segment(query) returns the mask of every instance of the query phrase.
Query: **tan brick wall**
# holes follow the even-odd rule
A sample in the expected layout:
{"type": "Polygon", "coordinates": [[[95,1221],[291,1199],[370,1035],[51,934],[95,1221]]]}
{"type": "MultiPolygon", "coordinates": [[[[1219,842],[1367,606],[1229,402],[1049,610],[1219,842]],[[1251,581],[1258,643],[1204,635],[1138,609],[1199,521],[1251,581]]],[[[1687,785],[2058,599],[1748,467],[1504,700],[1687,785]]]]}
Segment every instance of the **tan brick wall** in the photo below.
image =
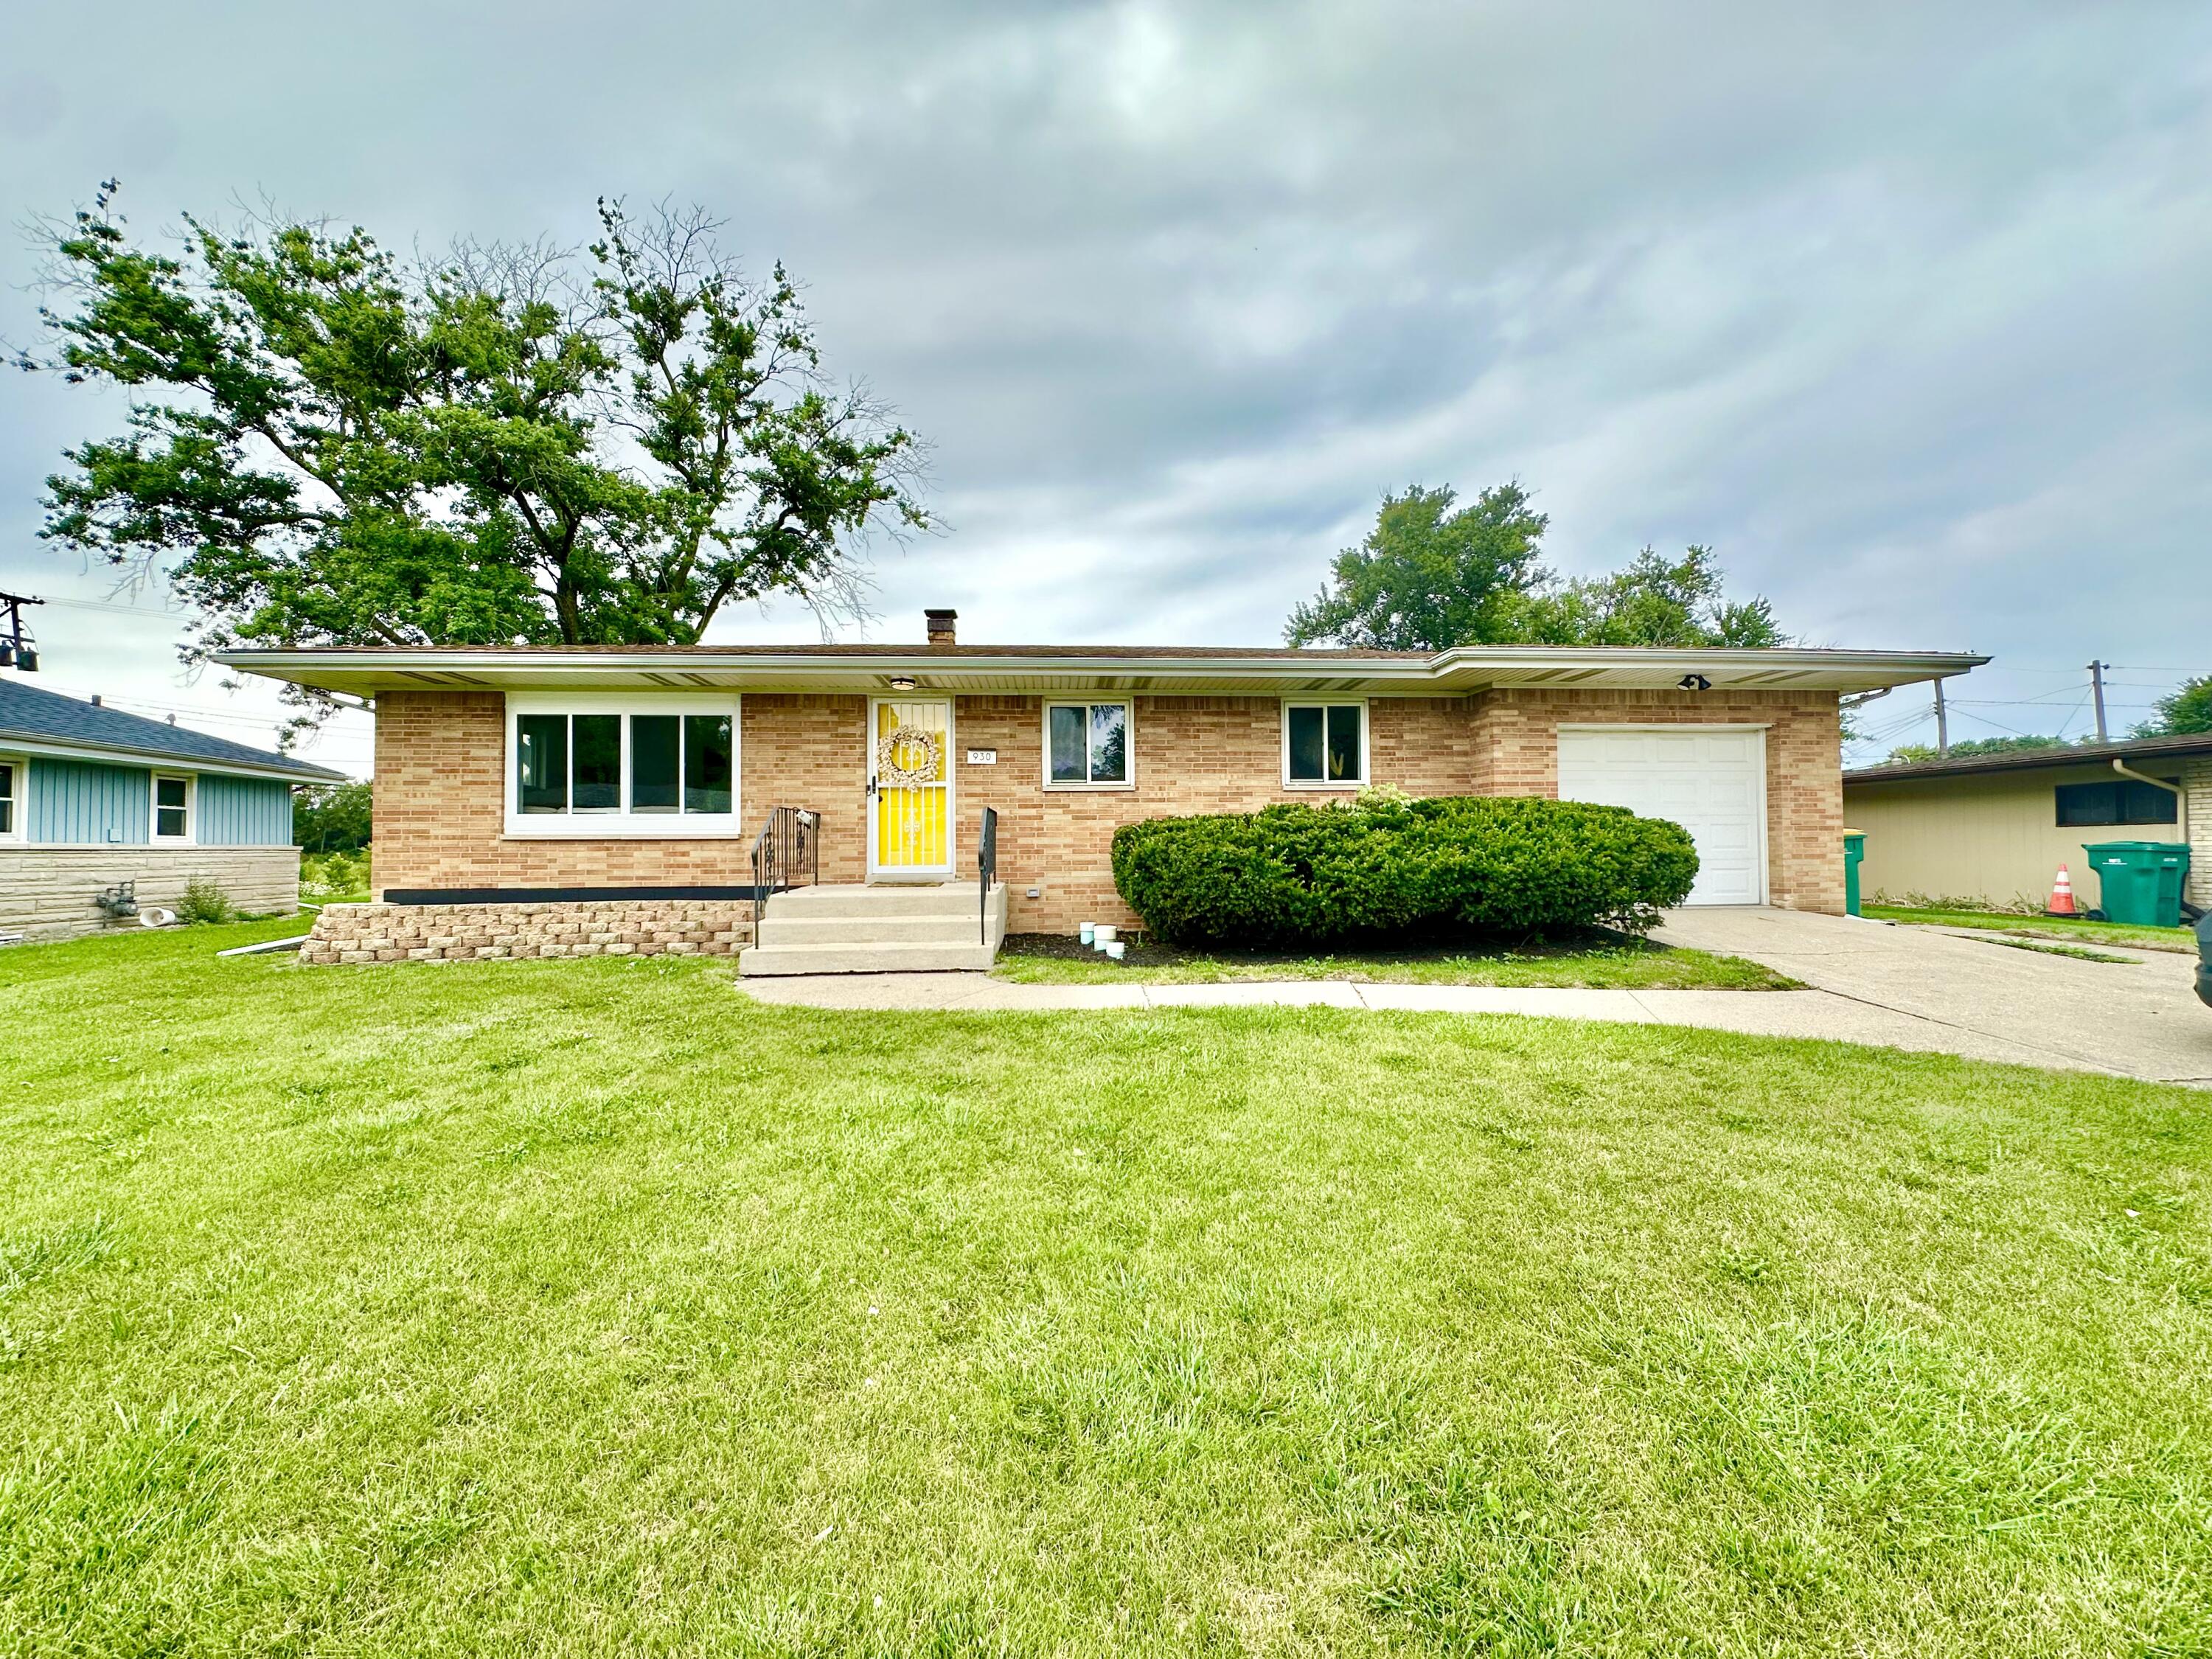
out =
{"type": "MultiPolygon", "coordinates": [[[[496,692],[386,691],[377,703],[374,877],[379,895],[387,889],[744,884],[751,882],[750,836],[773,804],[811,805],[860,825],[866,698],[858,696],[750,695],[742,701],[739,801],[745,833],[735,837],[638,840],[509,839],[505,836],[504,696],[496,692]]],[[[824,838],[824,880],[860,880],[866,848],[848,832],[824,838]]]]}
{"type": "Polygon", "coordinates": [[[301,952],[301,961],[313,964],[675,954],[729,955],[751,942],[750,903],[726,901],[607,901],[450,905],[340,904],[325,907],[301,952]]]}
{"type": "MultiPolygon", "coordinates": [[[[1112,886],[1109,840],[1121,823],[1166,814],[1251,810],[1274,801],[1341,799],[1335,793],[1281,787],[1279,701],[1273,696],[1133,697],[1134,787],[1127,790],[1048,791],[1042,787],[1042,700],[1033,696],[963,696],[955,708],[956,873],[972,876],[981,809],[1000,811],[1000,872],[1011,889],[1010,926],[1016,931],[1066,931],[1084,919],[1133,921],[1112,886]],[[996,749],[995,766],[966,766],[969,748],[996,749]]],[[[1842,794],[1833,694],[1504,691],[1468,698],[1379,698],[1370,701],[1370,775],[1416,793],[1555,793],[1558,725],[1566,722],[1755,721],[1768,725],[1770,885],[1775,903],[1840,911],[1842,794]]],[[[377,841],[380,887],[736,884],[750,881],[749,841],[507,841],[503,836],[502,700],[495,693],[390,692],[379,698],[377,841]]],[[[741,805],[749,827],[776,804],[811,807],[823,814],[823,878],[850,882],[865,875],[866,697],[754,694],[744,698],[741,805]]]]}
{"type": "MultiPolygon", "coordinates": [[[[1134,787],[1125,790],[1048,791],[1042,787],[1042,699],[1025,696],[962,696],[956,709],[956,756],[975,747],[997,748],[996,767],[963,767],[958,775],[961,872],[973,872],[975,826],[985,805],[999,809],[1000,873],[1010,888],[1010,931],[1071,932],[1085,919],[1129,924],[1136,920],[1115,890],[1109,858],[1112,834],[1121,824],[1160,816],[1254,810],[1277,801],[1348,799],[1352,792],[1287,790],[1282,787],[1280,704],[1277,697],[1139,697],[1133,698],[1134,787]],[[1033,884],[1044,890],[1037,900],[1025,895],[1033,884]]],[[[1469,793],[1474,788],[1475,744],[1468,701],[1462,698],[1375,699],[1370,702],[1370,774],[1418,794],[1469,793]]]]}
{"type": "MultiPolygon", "coordinates": [[[[2191,866],[2184,890],[2187,900],[2200,908],[2212,908],[2212,758],[2197,758],[2185,762],[2177,771],[2184,790],[2182,808],[2187,838],[2191,849],[2191,866]]],[[[2136,769],[2164,775],[2162,769],[2140,764],[2136,769]]]]}
{"type": "Polygon", "coordinates": [[[97,908],[95,894],[106,888],[131,881],[140,906],[175,908],[191,882],[197,880],[217,885],[242,912],[291,914],[297,909],[299,854],[291,846],[236,848],[159,847],[137,845],[92,848],[0,842],[0,932],[20,933],[28,940],[52,940],[118,927],[138,928],[136,918],[118,921],[97,908]]]}

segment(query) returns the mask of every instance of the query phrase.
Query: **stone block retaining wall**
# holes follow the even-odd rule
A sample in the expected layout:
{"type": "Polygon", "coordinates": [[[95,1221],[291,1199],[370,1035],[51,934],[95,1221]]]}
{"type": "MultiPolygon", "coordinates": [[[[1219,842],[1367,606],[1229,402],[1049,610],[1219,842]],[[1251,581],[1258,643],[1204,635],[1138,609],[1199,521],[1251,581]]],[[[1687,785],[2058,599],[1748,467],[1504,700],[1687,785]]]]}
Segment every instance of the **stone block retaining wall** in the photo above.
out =
{"type": "Polygon", "coordinates": [[[301,962],[319,964],[609,956],[732,955],[752,942],[751,905],[744,901],[614,901],[409,905],[380,902],[327,906],[300,952],[301,962]]]}

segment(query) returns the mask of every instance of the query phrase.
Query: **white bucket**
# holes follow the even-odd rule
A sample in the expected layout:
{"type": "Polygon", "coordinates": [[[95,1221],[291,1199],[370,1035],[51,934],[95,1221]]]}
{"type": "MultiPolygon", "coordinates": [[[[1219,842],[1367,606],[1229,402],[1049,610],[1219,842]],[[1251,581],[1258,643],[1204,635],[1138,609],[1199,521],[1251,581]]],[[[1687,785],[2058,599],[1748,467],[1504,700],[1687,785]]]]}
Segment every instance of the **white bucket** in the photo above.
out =
{"type": "Polygon", "coordinates": [[[1117,938],[1117,930],[1115,926],[1108,924],[1096,924],[1093,930],[1093,939],[1095,943],[1101,946],[1110,945],[1117,938]]]}
{"type": "Polygon", "coordinates": [[[1112,960],[1118,962],[1123,960],[1127,948],[1126,944],[1118,940],[1109,943],[1105,947],[1106,952],[1112,960]]]}
{"type": "Polygon", "coordinates": [[[1088,946],[1093,945],[1095,924],[1090,921],[1084,921],[1079,927],[1079,939],[1084,945],[1088,946]]]}

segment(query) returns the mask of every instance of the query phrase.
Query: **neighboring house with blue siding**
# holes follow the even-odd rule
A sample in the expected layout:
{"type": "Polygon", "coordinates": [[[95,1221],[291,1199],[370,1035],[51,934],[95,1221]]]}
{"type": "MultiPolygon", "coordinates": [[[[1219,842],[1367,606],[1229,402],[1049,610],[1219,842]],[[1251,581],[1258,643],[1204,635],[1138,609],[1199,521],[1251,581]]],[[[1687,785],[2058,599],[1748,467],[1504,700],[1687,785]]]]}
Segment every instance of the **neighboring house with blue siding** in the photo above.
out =
{"type": "Polygon", "coordinates": [[[97,930],[115,921],[99,902],[102,892],[129,882],[141,906],[173,907],[192,880],[217,884],[244,910],[296,910],[298,861],[292,835],[292,792],[297,786],[343,781],[344,774],[284,756],[35,688],[14,677],[0,677],[0,933],[52,939],[97,930]]]}

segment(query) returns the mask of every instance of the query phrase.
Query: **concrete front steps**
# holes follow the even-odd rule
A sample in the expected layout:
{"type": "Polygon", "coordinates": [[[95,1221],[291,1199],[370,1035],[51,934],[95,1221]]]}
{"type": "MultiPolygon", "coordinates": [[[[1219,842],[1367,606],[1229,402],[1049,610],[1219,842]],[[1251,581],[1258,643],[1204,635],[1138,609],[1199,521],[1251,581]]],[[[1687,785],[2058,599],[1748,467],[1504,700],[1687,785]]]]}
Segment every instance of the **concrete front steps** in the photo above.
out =
{"type": "Polygon", "coordinates": [[[767,901],[757,944],[739,953],[739,972],[747,977],[897,972],[929,972],[988,969],[1006,933],[1008,901],[1003,882],[993,884],[985,936],[978,884],[972,881],[931,885],[817,885],[775,894],[767,901]]]}

